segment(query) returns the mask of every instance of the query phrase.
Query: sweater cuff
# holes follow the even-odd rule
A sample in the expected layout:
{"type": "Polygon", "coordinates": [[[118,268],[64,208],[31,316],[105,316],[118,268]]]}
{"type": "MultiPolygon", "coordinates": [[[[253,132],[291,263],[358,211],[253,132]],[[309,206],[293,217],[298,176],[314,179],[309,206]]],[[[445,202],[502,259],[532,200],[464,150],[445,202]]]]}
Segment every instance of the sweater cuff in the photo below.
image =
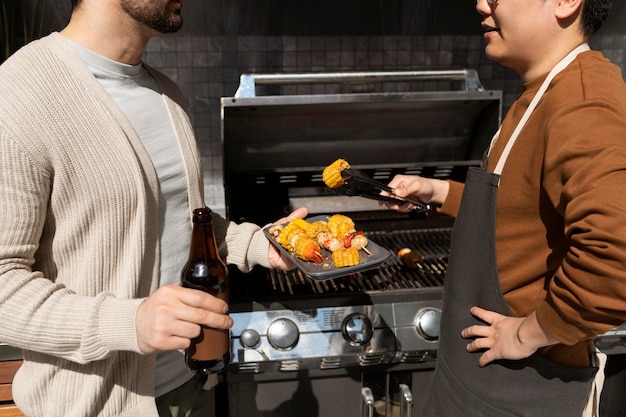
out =
{"type": "Polygon", "coordinates": [[[144,353],[140,350],[137,338],[136,319],[136,315],[138,307],[146,299],[120,299],[113,297],[106,297],[101,304],[99,319],[99,335],[103,347],[109,351],[130,351],[138,353],[144,353]]]}
{"type": "Polygon", "coordinates": [[[253,236],[251,242],[250,249],[248,255],[248,263],[252,268],[256,265],[260,265],[266,268],[270,268],[269,257],[269,247],[270,243],[262,230],[258,230],[253,236]]]}
{"type": "Polygon", "coordinates": [[[571,346],[583,340],[587,340],[595,335],[585,332],[576,326],[563,321],[563,320],[556,310],[546,301],[542,301],[538,306],[536,310],[536,314],[538,322],[543,329],[558,340],[561,344],[571,346]]]}
{"type": "Polygon", "coordinates": [[[445,202],[439,210],[439,212],[455,217],[458,215],[461,200],[464,189],[464,184],[457,182],[453,181],[449,181],[449,190],[445,202]]]}
{"type": "Polygon", "coordinates": [[[246,222],[237,224],[231,221],[225,237],[227,246],[227,256],[224,260],[229,264],[237,266],[242,272],[248,272],[256,265],[269,266],[269,242],[258,225],[246,222]]]}

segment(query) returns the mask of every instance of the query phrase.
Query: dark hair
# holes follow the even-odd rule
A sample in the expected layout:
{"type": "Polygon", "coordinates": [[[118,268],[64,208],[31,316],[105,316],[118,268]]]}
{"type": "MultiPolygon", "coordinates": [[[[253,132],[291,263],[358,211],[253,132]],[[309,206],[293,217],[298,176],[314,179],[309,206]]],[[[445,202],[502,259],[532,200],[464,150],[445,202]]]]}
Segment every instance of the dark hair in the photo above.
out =
{"type": "Polygon", "coordinates": [[[594,34],[602,25],[608,16],[612,6],[612,0],[583,0],[582,19],[582,30],[584,35],[588,37],[594,34]]]}
{"type": "Polygon", "coordinates": [[[81,0],[71,0],[72,11],[73,10],[75,10],[81,2],[81,0]]]}

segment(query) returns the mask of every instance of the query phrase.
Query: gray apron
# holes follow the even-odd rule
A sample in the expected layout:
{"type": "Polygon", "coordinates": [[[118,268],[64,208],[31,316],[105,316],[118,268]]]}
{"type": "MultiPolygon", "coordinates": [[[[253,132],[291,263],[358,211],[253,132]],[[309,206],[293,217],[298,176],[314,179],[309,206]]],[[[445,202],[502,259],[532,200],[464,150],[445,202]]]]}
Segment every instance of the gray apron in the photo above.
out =
{"type": "MultiPolygon", "coordinates": [[[[470,314],[470,307],[477,306],[505,315],[513,316],[501,291],[495,255],[495,226],[496,200],[500,174],[487,172],[484,168],[470,168],[467,177],[460,210],[456,219],[452,235],[450,260],[444,286],[443,308],[437,362],[430,393],[424,406],[423,417],[503,417],[508,416],[545,417],[553,416],[566,417],[577,417],[582,415],[591,393],[598,367],[569,368],[550,361],[537,354],[522,360],[499,360],[482,368],[478,367],[478,359],[482,352],[467,353],[466,346],[469,341],[461,337],[461,330],[474,324],[484,324],[470,314]]],[[[534,108],[533,104],[518,127],[518,133],[534,108]]],[[[576,54],[567,62],[562,63],[560,70],[575,58],[576,54]]],[[[537,93],[535,105],[545,88],[537,93]]],[[[555,74],[548,75],[546,87],[555,74]]],[[[514,133],[510,140],[515,140],[518,134],[514,133]]]]}

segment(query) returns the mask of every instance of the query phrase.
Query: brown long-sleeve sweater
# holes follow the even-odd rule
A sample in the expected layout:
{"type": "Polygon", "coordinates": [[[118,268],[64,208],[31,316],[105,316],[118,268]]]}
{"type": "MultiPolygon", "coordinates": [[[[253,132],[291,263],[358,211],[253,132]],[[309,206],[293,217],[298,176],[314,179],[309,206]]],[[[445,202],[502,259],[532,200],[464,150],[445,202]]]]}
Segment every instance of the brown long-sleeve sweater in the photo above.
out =
{"type": "MultiPolygon", "coordinates": [[[[536,310],[541,326],[562,343],[543,349],[544,354],[555,361],[572,366],[586,366],[589,362],[588,347],[594,337],[626,322],[626,87],[619,69],[598,52],[590,51],[582,54],[553,80],[514,145],[501,175],[496,212],[496,253],[502,291],[515,316],[526,316],[536,310]]],[[[489,155],[487,169],[493,171],[508,139],[543,81],[543,77],[525,84],[523,93],[511,108],[503,122],[500,138],[494,145],[489,155]]],[[[442,211],[455,214],[460,203],[462,184],[453,183],[442,211]]]]}

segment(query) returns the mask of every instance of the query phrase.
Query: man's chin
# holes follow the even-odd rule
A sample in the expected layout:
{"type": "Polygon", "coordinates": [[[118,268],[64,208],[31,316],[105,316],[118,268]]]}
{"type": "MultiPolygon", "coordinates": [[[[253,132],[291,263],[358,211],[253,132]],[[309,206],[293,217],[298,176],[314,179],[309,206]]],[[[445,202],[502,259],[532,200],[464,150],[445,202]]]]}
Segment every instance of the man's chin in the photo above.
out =
{"type": "Polygon", "coordinates": [[[164,34],[173,33],[177,32],[181,29],[183,25],[183,20],[181,15],[178,20],[170,22],[168,25],[162,25],[158,27],[153,28],[159,32],[159,33],[164,34]]]}

